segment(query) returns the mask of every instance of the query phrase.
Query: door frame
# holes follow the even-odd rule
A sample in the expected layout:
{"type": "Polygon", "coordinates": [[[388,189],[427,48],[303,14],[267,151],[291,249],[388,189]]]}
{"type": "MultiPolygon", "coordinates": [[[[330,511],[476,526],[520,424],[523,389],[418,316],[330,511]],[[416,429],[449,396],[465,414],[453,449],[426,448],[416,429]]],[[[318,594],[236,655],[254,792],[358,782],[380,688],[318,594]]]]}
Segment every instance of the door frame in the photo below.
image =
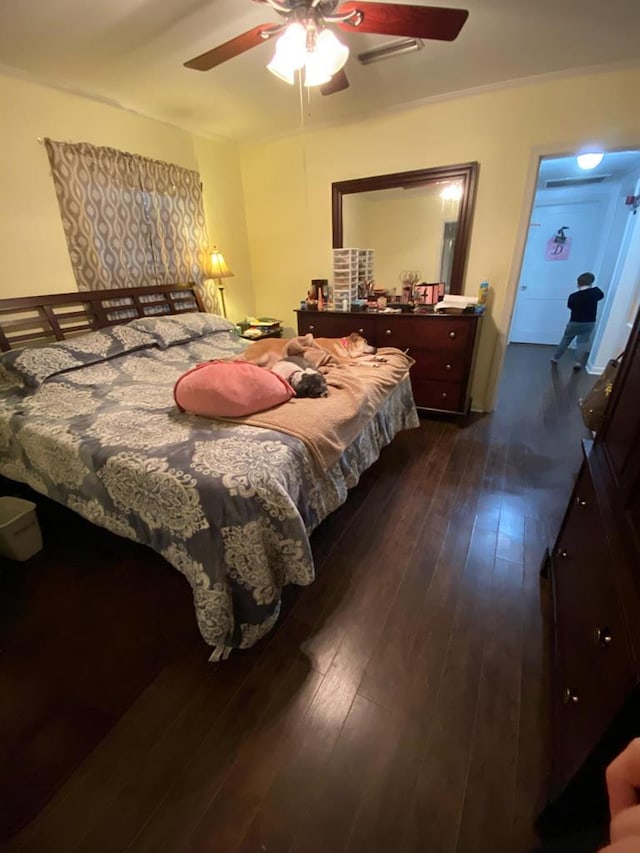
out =
{"type": "MultiPolygon", "coordinates": [[[[503,369],[513,316],[524,256],[535,199],[541,158],[575,157],[585,140],[571,143],[549,143],[532,147],[530,151],[520,216],[509,271],[503,306],[498,327],[493,359],[487,384],[488,411],[494,410],[503,369]]],[[[633,138],[617,140],[614,145],[602,142],[600,147],[607,152],[634,150],[640,150],[640,141],[634,134],[633,138]]]]}

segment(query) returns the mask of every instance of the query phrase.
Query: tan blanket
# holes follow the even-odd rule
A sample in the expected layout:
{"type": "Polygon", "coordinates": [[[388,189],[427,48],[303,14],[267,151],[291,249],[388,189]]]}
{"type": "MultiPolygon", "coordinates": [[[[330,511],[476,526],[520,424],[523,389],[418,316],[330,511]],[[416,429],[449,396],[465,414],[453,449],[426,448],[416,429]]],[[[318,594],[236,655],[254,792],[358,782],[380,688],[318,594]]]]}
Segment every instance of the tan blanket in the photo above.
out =
{"type": "MultiPolygon", "coordinates": [[[[406,377],[413,360],[396,348],[381,348],[375,357],[370,356],[344,361],[334,360],[321,366],[329,388],[329,396],[322,398],[293,398],[288,402],[269,410],[244,417],[224,420],[281,431],[302,439],[322,471],[335,463],[399,382],[406,377]]],[[[277,352],[279,343],[282,356],[289,341],[271,339],[268,348],[269,352],[277,352]]],[[[251,346],[243,356],[250,355],[251,346]]]]}

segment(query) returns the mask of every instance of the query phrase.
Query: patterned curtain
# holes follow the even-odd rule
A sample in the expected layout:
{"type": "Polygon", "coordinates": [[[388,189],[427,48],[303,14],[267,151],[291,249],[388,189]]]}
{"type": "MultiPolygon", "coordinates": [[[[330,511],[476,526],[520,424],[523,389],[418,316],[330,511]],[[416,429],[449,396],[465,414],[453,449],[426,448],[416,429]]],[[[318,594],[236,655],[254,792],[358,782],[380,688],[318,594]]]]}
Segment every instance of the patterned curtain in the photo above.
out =
{"type": "Polygon", "coordinates": [[[103,147],[59,142],[45,140],[71,261],[79,290],[148,286],[158,283],[196,283],[202,287],[209,257],[199,173],[173,165],[103,147]]]}

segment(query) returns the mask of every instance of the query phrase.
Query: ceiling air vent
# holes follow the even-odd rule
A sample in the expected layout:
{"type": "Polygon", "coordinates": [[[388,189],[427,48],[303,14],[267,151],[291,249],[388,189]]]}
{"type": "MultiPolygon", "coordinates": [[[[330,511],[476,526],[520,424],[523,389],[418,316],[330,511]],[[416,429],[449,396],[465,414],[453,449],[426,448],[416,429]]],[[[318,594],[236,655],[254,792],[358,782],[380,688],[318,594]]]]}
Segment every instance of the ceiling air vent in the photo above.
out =
{"type": "Polygon", "coordinates": [[[384,60],[389,59],[401,54],[411,53],[422,50],[424,43],[420,38],[409,38],[386,43],[381,46],[362,53],[358,54],[357,58],[360,63],[365,65],[384,60]]]}
{"type": "Polygon", "coordinates": [[[611,177],[609,174],[603,174],[595,176],[576,177],[578,178],[571,177],[556,179],[550,179],[545,181],[545,188],[578,187],[593,184],[598,184],[611,177]]]}

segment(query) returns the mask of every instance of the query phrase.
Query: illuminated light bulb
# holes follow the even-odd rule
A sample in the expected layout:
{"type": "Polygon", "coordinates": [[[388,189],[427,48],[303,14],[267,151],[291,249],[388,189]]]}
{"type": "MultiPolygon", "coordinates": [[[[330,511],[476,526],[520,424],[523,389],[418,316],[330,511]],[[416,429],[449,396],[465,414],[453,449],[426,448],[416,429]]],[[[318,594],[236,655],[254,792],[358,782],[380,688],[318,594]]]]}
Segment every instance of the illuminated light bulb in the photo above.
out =
{"type": "Polygon", "coordinates": [[[316,47],[316,51],[321,53],[323,57],[329,72],[332,76],[344,67],[349,55],[349,50],[347,46],[341,43],[331,30],[326,29],[321,31],[317,38],[316,47]]]}
{"type": "Polygon", "coordinates": [[[344,66],[349,55],[348,47],[342,44],[331,30],[324,29],[317,36],[314,49],[307,53],[305,68],[305,80],[304,85],[308,87],[324,84],[330,80],[332,76],[344,66]]]}
{"type": "Polygon", "coordinates": [[[268,70],[279,78],[292,85],[295,79],[295,71],[301,69],[305,64],[307,58],[306,47],[306,31],[302,24],[293,22],[276,42],[276,49],[272,60],[267,66],[268,70]]]}
{"type": "Polygon", "coordinates": [[[305,69],[305,74],[304,85],[307,87],[322,85],[328,82],[331,78],[331,74],[326,67],[322,57],[315,52],[308,54],[305,69]]]}
{"type": "Polygon", "coordinates": [[[604,155],[602,152],[592,152],[590,153],[585,153],[577,155],[577,162],[579,167],[584,170],[590,170],[598,166],[602,162],[604,155]]]}

